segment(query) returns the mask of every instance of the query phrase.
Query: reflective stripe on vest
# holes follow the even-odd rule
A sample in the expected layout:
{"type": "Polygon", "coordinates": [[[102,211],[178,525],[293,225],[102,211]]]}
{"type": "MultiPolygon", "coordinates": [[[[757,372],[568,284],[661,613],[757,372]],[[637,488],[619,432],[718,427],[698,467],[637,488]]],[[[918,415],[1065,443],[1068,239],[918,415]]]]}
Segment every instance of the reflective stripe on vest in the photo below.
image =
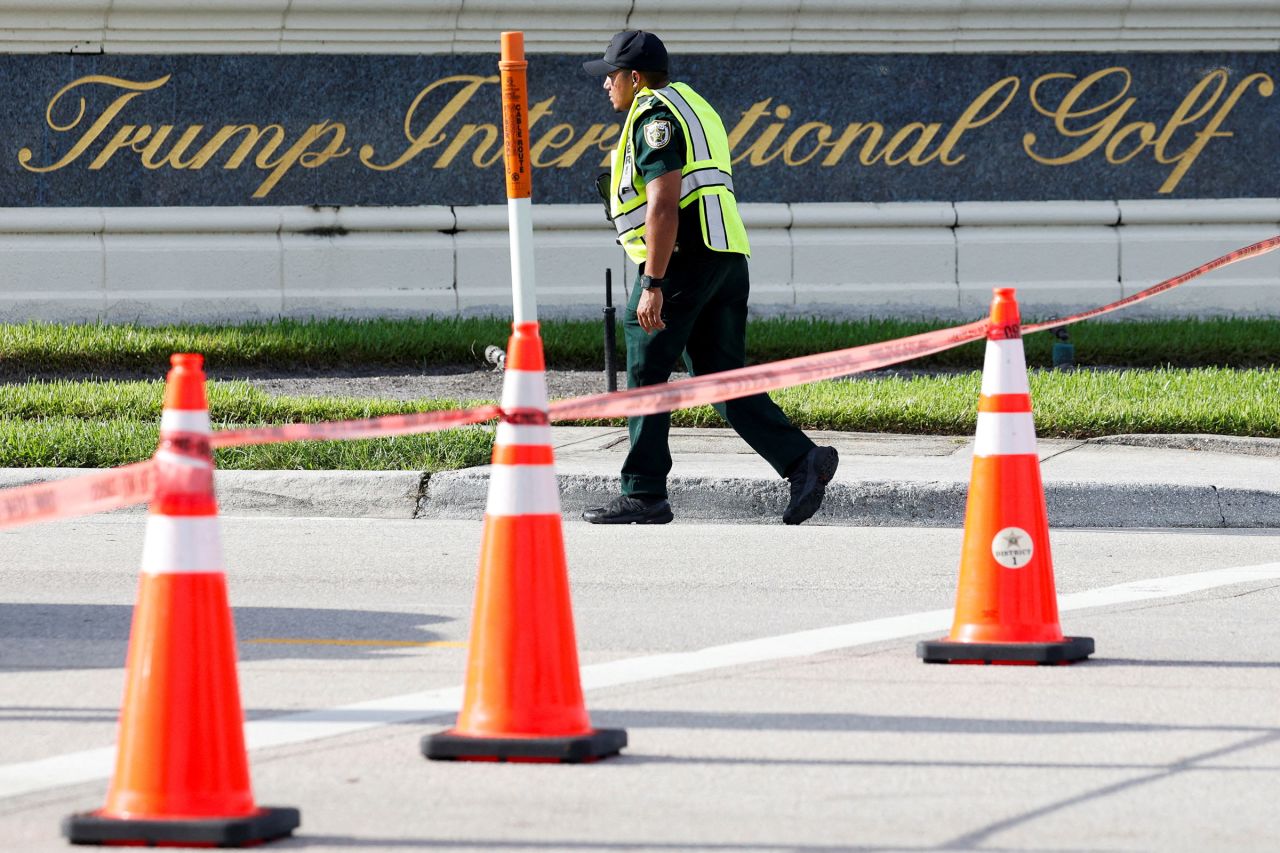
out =
{"type": "Polygon", "coordinates": [[[682,200],[696,190],[704,187],[719,186],[724,186],[733,193],[733,183],[731,175],[715,167],[704,167],[688,173],[682,177],[681,186],[681,196],[682,200]]]}
{"type": "MultiPolygon", "coordinates": [[[[697,190],[705,187],[724,186],[732,193],[733,189],[732,176],[714,167],[710,167],[694,171],[683,177],[681,183],[681,201],[697,190]]],[[[634,209],[616,216],[614,222],[620,236],[644,225],[647,212],[647,202],[634,209]]],[[[620,189],[624,192],[629,189],[633,194],[635,190],[624,183],[620,189]]]]}
{"type": "Polygon", "coordinates": [[[710,147],[704,131],[696,113],[686,100],[674,86],[669,86],[655,90],[655,94],[661,95],[679,114],[689,130],[689,141],[692,146],[695,161],[703,161],[711,159],[710,147]]]}
{"type": "Polygon", "coordinates": [[[706,216],[707,240],[711,248],[725,251],[729,250],[729,242],[726,230],[725,220],[720,197],[716,195],[709,195],[704,197],[704,208],[706,216]]]}
{"type": "Polygon", "coordinates": [[[644,226],[647,212],[647,202],[631,211],[619,214],[615,217],[614,222],[620,236],[644,226]]]}
{"type": "Polygon", "coordinates": [[[629,138],[626,142],[626,149],[624,153],[624,159],[622,176],[618,193],[620,198],[625,202],[635,198],[637,193],[634,187],[634,155],[632,142],[629,138]]]}
{"type": "Polygon", "coordinates": [[[643,183],[635,171],[633,142],[636,123],[648,109],[658,103],[665,105],[675,116],[685,136],[686,162],[682,170],[680,197],[681,209],[697,201],[705,244],[713,250],[749,254],[750,248],[734,196],[731,159],[723,125],[711,107],[686,84],[677,83],[657,90],[642,90],[629,112],[614,152],[611,173],[611,209],[620,242],[634,262],[643,263],[647,256],[644,234],[647,199],[643,183]]]}

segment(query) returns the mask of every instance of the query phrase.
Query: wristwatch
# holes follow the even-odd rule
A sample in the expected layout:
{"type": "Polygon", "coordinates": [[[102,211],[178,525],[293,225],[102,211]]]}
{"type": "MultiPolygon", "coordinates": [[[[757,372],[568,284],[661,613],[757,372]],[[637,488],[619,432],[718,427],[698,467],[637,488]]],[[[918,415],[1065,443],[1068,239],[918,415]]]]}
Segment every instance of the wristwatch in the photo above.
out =
{"type": "Polygon", "coordinates": [[[661,290],[666,282],[666,278],[656,278],[646,274],[640,277],[640,286],[646,290],[661,290]]]}

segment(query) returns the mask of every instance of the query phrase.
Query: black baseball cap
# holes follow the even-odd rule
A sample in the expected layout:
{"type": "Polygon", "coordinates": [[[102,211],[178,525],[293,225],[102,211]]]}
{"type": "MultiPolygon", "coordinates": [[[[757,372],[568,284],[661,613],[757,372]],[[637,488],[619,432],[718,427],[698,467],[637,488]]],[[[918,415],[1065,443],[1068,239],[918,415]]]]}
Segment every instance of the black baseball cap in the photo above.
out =
{"type": "Polygon", "coordinates": [[[668,72],[668,54],[663,42],[654,34],[639,30],[627,30],[614,35],[605,51],[603,59],[584,62],[583,67],[586,72],[594,76],[606,75],[615,70],[624,69],[640,71],[668,72]]]}

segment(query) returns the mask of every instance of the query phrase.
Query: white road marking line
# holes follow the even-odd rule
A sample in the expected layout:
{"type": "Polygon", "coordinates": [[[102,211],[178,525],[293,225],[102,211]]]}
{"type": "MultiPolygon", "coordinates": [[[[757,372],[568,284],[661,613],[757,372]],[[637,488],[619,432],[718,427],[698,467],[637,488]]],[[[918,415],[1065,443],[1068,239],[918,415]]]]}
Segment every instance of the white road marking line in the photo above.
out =
{"type": "MultiPolygon", "coordinates": [[[[583,689],[623,685],[728,667],[799,657],[947,630],[954,613],[949,609],[922,612],[715,646],[692,652],[644,656],[582,667],[583,689]]],[[[462,687],[455,686],[249,722],[245,726],[247,746],[252,750],[287,745],[359,732],[387,725],[425,720],[437,716],[456,714],[462,699],[462,687]]],[[[1063,612],[1187,595],[1229,585],[1280,579],[1280,562],[1135,581],[1059,597],[1059,609],[1063,612]]],[[[0,766],[0,799],[107,778],[114,771],[115,747],[111,746],[0,766]]]]}
{"type": "Polygon", "coordinates": [[[106,747],[65,754],[37,760],[6,765],[0,768],[0,799],[76,784],[108,777],[113,773],[116,754],[115,745],[106,747]]]}
{"type": "Polygon", "coordinates": [[[885,618],[709,647],[694,652],[665,654],[626,659],[581,668],[584,690],[651,680],[727,667],[810,655],[926,633],[948,630],[954,611],[947,609],[885,618]]]}
{"type": "Polygon", "coordinates": [[[1147,580],[1140,580],[1078,593],[1059,596],[1059,608],[1064,611],[1084,609],[1160,598],[1181,596],[1235,584],[1280,579],[1280,561],[1258,565],[1228,568],[1147,580]]]}

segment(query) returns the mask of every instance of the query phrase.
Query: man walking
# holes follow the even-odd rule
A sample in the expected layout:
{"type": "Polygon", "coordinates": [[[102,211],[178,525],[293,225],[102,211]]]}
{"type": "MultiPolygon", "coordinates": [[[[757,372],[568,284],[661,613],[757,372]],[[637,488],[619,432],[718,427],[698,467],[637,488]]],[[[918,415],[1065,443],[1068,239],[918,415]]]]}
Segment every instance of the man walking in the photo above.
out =
{"type": "MultiPolygon", "coordinates": [[[[669,83],[667,49],[656,35],[631,29],[614,35],[602,59],[583,63],[587,73],[604,76],[604,88],[615,111],[627,114],[613,158],[607,202],[622,245],[639,269],[624,319],[628,388],[665,383],[681,356],[691,374],[698,375],[738,368],[745,364],[749,243],[734,196],[730,154],[724,126],[713,108],[686,83],[669,83]]],[[[782,519],[787,524],[800,524],[816,513],[839,461],[835,448],[817,446],[792,423],[766,394],[717,403],[715,409],[780,475],[790,479],[791,498],[782,519]]],[[[668,441],[670,415],[663,413],[629,418],[631,448],[622,468],[622,495],[603,507],[585,510],[582,517],[591,523],[667,523],[673,519],[665,482],[672,465],[668,441]]]]}

